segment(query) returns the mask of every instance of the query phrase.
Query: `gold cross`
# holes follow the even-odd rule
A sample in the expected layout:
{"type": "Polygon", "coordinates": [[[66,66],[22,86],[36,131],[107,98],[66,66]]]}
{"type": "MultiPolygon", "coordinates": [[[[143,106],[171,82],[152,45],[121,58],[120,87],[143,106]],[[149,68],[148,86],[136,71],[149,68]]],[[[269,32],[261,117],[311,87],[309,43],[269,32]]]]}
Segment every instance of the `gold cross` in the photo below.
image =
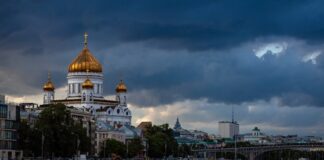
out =
{"type": "Polygon", "coordinates": [[[86,31],[84,34],[84,47],[87,48],[88,42],[88,35],[86,31]]]}

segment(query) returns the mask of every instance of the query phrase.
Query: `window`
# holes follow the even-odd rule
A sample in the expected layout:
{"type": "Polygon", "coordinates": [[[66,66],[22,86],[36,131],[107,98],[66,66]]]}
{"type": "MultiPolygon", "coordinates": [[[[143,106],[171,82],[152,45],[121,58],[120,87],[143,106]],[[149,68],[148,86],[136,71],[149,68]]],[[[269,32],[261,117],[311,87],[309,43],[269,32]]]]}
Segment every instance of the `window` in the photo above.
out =
{"type": "Polygon", "coordinates": [[[81,93],[81,85],[82,84],[78,83],[78,93],[81,93]]]}
{"type": "Polygon", "coordinates": [[[128,112],[126,112],[127,117],[128,116],[128,112]]]}
{"type": "Polygon", "coordinates": [[[83,95],[83,101],[86,101],[86,96],[84,92],[83,95]]]}
{"type": "Polygon", "coordinates": [[[7,116],[7,111],[8,113],[7,109],[7,105],[0,105],[0,118],[6,118],[7,116]]]}
{"type": "Polygon", "coordinates": [[[70,84],[72,85],[72,93],[75,93],[75,88],[74,84],[70,84]]]}
{"type": "Polygon", "coordinates": [[[117,109],[117,114],[121,113],[120,112],[120,109],[117,109]]]}

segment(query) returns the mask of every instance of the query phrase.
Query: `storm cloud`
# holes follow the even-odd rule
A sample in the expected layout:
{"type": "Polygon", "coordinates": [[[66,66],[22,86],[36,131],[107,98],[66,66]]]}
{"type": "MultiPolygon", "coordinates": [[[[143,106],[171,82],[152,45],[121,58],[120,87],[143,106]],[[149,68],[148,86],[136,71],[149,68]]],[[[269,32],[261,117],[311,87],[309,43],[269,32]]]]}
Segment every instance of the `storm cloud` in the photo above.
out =
{"type": "MultiPolygon", "coordinates": [[[[119,79],[123,79],[128,87],[130,103],[138,108],[148,108],[204,99],[203,103],[241,106],[246,109],[248,105],[262,102],[267,103],[259,106],[268,106],[297,108],[298,115],[301,108],[317,108],[324,106],[324,59],[323,55],[324,15],[324,2],[319,0],[305,1],[268,1],[250,0],[242,1],[230,0],[208,1],[174,0],[152,1],[147,0],[129,1],[124,0],[91,2],[86,0],[76,1],[23,1],[0,1],[0,92],[17,97],[25,96],[32,97],[29,101],[37,101],[34,95],[41,95],[42,85],[46,80],[48,70],[52,73],[54,85],[64,94],[67,70],[69,64],[82,48],[83,32],[89,32],[89,48],[104,66],[105,82],[105,93],[108,97],[114,94],[114,88],[119,79]],[[277,103],[269,103],[275,98],[277,103]]],[[[280,117],[280,113],[287,114],[281,110],[273,110],[279,114],[278,121],[272,121],[278,127],[294,126],[289,118],[280,117]],[[281,119],[284,123],[279,123],[281,119]]],[[[193,122],[206,123],[205,119],[195,120],[191,119],[184,115],[187,125],[193,122]]],[[[322,116],[315,113],[315,109],[308,116],[317,115],[316,124],[322,116]]],[[[245,123],[242,117],[243,123],[247,124],[259,120],[248,118],[245,123]]],[[[201,111],[215,113],[212,106],[201,111]]]]}

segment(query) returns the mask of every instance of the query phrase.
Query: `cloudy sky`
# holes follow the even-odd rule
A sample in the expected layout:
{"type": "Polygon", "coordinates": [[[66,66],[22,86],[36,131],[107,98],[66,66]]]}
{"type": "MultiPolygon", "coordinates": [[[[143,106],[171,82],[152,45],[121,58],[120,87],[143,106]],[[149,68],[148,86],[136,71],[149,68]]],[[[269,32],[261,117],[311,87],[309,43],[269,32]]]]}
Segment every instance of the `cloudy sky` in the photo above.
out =
{"type": "Polygon", "coordinates": [[[268,134],[324,135],[324,129],[324,15],[324,2],[320,0],[273,1],[247,0],[242,1],[228,0],[195,1],[187,0],[168,0],[154,1],[148,0],[84,1],[43,1],[39,0],[29,1],[0,1],[0,92],[8,95],[8,101],[41,103],[42,85],[46,80],[48,70],[52,73],[58,99],[66,96],[66,83],[67,66],[82,49],[83,33],[88,32],[90,49],[104,67],[105,81],[105,93],[107,97],[113,98],[115,86],[120,79],[124,79],[128,87],[129,105],[134,114],[133,121],[135,125],[142,121],[150,120],[156,124],[169,123],[173,125],[178,116],[184,128],[199,129],[218,134],[218,120],[231,120],[231,108],[235,108],[235,117],[240,124],[242,133],[249,132],[255,125],[268,134]]]}

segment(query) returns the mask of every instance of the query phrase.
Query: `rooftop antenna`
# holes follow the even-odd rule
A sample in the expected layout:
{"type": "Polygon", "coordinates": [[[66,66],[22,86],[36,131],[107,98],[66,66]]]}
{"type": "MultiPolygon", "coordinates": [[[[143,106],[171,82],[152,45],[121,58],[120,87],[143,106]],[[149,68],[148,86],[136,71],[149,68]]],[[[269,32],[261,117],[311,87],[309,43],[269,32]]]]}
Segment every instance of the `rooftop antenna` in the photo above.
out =
{"type": "Polygon", "coordinates": [[[232,123],[234,123],[234,107],[232,105],[232,123]]]}

